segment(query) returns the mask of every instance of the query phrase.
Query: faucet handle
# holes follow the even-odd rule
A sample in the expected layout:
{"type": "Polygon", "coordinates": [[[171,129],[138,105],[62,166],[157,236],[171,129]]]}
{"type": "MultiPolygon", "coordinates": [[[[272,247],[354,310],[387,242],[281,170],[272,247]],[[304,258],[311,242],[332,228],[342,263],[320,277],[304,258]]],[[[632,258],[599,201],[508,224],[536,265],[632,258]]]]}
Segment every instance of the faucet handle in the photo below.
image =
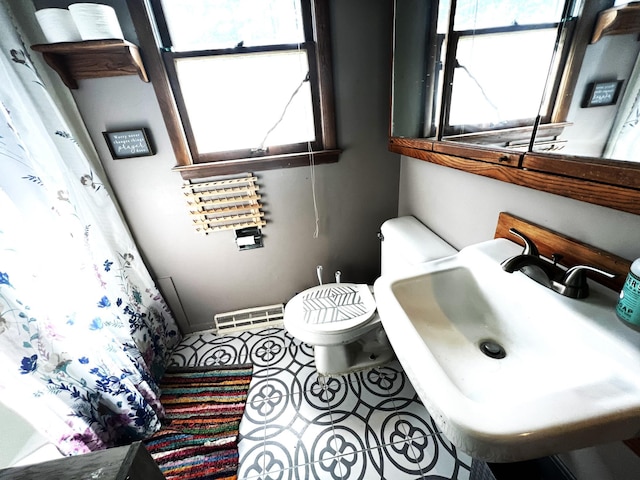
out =
{"type": "Polygon", "coordinates": [[[576,298],[583,298],[587,297],[589,293],[589,289],[585,272],[590,271],[602,275],[608,278],[613,278],[617,275],[588,265],[578,265],[568,269],[563,276],[561,283],[565,288],[569,296],[576,298]]]}
{"type": "Polygon", "coordinates": [[[523,255],[530,255],[538,257],[539,256],[539,252],[534,242],[521,232],[514,228],[510,228],[508,232],[519,238],[524,242],[524,246],[523,255]]]}

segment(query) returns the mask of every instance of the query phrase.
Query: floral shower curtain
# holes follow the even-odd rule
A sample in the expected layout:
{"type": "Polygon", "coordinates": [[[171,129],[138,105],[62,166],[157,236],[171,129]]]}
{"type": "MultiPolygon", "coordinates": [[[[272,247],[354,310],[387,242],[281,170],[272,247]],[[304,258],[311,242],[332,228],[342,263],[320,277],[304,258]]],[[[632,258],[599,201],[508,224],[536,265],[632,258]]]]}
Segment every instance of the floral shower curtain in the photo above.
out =
{"type": "Polygon", "coordinates": [[[88,158],[96,152],[83,153],[49,92],[51,87],[38,75],[4,1],[0,4],[0,401],[16,411],[68,455],[87,452],[146,437],[158,429],[163,416],[157,384],[172,349],[179,340],[179,332],[169,310],[157,290],[102,179],[88,158]]]}

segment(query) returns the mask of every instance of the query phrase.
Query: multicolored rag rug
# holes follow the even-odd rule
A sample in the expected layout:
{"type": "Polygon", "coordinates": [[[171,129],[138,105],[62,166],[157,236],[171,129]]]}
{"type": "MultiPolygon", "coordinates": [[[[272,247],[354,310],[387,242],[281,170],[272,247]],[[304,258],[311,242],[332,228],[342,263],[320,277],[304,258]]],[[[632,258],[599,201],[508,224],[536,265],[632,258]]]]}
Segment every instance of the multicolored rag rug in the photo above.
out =
{"type": "Polygon", "coordinates": [[[162,393],[160,399],[166,411],[168,424],[144,442],[146,447],[167,479],[193,480],[207,479],[228,480],[237,479],[238,457],[237,443],[240,423],[244,412],[249,386],[252,376],[252,365],[232,365],[234,366],[214,367],[173,368],[167,370],[160,384],[162,393]]]}

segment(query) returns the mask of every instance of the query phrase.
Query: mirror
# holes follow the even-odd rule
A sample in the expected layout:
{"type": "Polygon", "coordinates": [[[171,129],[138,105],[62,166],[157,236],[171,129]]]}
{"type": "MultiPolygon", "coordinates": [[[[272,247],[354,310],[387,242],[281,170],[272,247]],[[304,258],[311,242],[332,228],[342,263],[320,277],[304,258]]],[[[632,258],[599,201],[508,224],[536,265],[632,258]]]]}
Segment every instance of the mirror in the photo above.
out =
{"type": "Polygon", "coordinates": [[[564,101],[560,101],[554,114],[566,123],[562,133],[555,139],[542,139],[542,132],[538,132],[533,150],[537,152],[547,152],[571,155],[640,162],[640,43],[638,35],[640,31],[640,4],[621,5],[603,10],[599,7],[612,2],[587,1],[582,10],[583,18],[592,19],[583,26],[578,25],[574,34],[573,49],[576,53],[565,77],[567,85],[564,101]]]}
{"type": "Polygon", "coordinates": [[[424,0],[395,0],[394,52],[391,136],[453,141],[469,145],[499,148],[522,152],[546,153],[640,161],[640,64],[639,60],[640,3],[615,6],[613,0],[443,0],[439,2],[424,0]]]}
{"type": "Polygon", "coordinates": [[[435,72],[427,73],[427,65],[436,65],[435,54],[428,53],[428,49],[433,49],[433,45],[429,43],[432,19],[437,19],[437,11],[432,11],[435,2],[423,0],[396,0],[394,8],[394,33],[391,108],[391,136],[413,138],[433,137],[434,133],[430,129],[434,122],[433,117],[427,104],[431,105],[435,96],[434,85],[435,72]]]}

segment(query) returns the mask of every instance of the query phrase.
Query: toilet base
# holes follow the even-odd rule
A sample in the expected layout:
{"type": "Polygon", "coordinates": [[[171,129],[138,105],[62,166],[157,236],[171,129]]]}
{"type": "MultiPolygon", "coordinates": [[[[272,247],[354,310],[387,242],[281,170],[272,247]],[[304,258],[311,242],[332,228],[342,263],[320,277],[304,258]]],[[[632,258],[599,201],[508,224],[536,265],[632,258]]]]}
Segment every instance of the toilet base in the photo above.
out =
{"type": "Polygon", "coordinates": [[[338,345],[317,345],[313,347],[316,367],[319,374],[325,376],[337,376],[368,369],[385,364],[396,356],[381,325],[352,342],[338,345]]]}

